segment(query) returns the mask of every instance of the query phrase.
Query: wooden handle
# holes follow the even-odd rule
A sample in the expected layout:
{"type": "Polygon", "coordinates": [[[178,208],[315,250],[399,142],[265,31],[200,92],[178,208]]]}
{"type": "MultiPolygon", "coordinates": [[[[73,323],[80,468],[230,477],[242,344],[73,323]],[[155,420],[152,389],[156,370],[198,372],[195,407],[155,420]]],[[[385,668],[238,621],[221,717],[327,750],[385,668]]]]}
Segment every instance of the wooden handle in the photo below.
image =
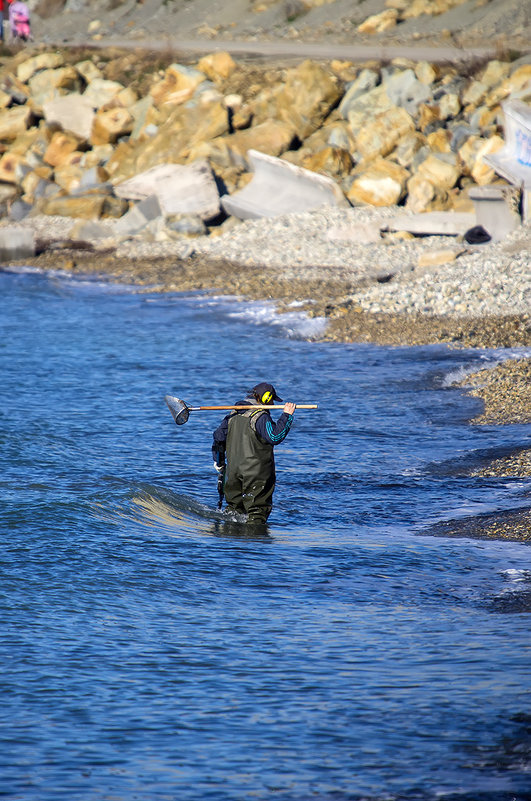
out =
{"type": "MultiPolygon", "coordinates": [[[[256,405],[242,405],[220,406],[210,406],[188,407],[190,411],[213,410],[231,410],[266,409],[268,410],[283,409],[285,404],[279,405],[256,405]]],[[[296,404],[295,409],[317,409],[319,405],[315,404],[296,404]]]]}

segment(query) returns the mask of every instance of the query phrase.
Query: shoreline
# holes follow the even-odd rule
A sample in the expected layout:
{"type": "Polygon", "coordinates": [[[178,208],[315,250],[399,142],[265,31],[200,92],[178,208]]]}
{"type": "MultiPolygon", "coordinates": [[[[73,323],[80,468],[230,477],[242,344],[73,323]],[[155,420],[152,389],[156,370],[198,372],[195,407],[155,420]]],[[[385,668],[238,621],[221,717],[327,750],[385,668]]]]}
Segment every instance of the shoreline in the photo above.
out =
{"type": "MultiPolygon", "coordinates": [[[[131,259],[108,254],[65,249],[53,252],[49,250],[34,258],[12,263],[5,267],[28,266],[41,271],[60,270],[75,276],[100,276],[116,283],[126,283],[149,292],[224,291],[247,300],[270,300],[276,304],[278,313],[294,310],[288,306],[290,301],[306,298],[308,303],[296,308],[316,317],[326,316],[328,325],[323,334],[313,341],[341,344],[355,342],[402,347],[435,344],[443,344],[453,347],[478,349],[528,347],[531,343],[529,321],[520,315],[450,318],[416,314],[371,313],[362,309],[346,309],[340,304],[347,286],[343,280],[329,280],[325,287],[319,277],[301,278],[295,282],[286,280],[281,273],[223,260],[193,256],[181,260],[173,258],[131,259]]],[[[528,425],[531,421],[531,356],[510,358],[493,367],[474,372],[453,385],[481,399],[484,408],[480,415],[467,422],[472,425],[528,425]]],[[[516,508],[470,518],[444,521],[419,532],[435,536],[468,537],[476,539],[500,539],[508,541],[531,542],[531,507],[516,508]]],[[[468,474],[483,477],[528,479],[531,475],[531,448],[522,445],[503,457],[476,468],[468,474]]],[[[314,271],[322,275],[323,267],[314,271]]]]}

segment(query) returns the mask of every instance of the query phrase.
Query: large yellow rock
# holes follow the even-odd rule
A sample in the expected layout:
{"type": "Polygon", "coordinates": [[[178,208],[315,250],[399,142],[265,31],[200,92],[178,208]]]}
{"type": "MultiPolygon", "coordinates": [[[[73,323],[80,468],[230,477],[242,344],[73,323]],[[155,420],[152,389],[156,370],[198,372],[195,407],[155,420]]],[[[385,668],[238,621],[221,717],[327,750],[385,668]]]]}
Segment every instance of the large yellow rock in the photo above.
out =
{"type": "Polygon", "coordinates": [[[220,161],[223,167],[236,166],[242,169],[248,169],[247,150],[256,150],[271,156],[279,156],[289,149],[295,138],[295,132],[291,126],[280,120],[268,120],[247,130],[238,131],[231,135],[215,139],[210,142],[200,143],[188,152],[188,161],[193,161],[199,158],[210,158],[216,165],[220,161]]]}
{"type": "Polygon", "coordinates": [[[177,106],[155,135],[136,141],[118,144],[113,155],[106,166],[114,182],[120,182],[136,174],[163,163],[184,163],[192,158],[191,155],[199,144],[229,132],[229,119],[227,110],[222,102],[217,101],[206,105],[199,104],[189,107],[177,106]]]}
{"type": "Polygon", "coordinates": [[[304,157],[300,165],[309,170],[327,175],[335,179],[339,179],[347,176],[351,171],[353,164],[352,158],[349,152],[341,148],[328,146],[304,157]]]}
{"type": "Polygon", "coordinates": [[[509,76],[502,81],[499,85],[495,87],[485,100],[486,105],[492,106],[497,104],[514,92],[518,92],[528,86],[531,80],[531,64],[526,64],[519,67],[509,76]]]}
{"type": "Polygon", "coordinates": [[[212,81],[217,82],[228,79],[237,67],[229,52],[224,51],[220,51],[204,56],[198,63],[197,67],[202,72],[212,81]]]}
{"type": "Polygon", "coordinates": [[[2,110],[6,108],[10,105],[11,101],[12,100],[10,95],[4,91],[0,89],[0,109],[2,110]]]}
{"type": "Polygon", "coordinates": [[[54,172],[54,179],[56,184],[67,192],[70,193],[79,187],[83,172],[82,168],[78,165],[67,164],[57,168],[54,172]]]}
{"type": "Polygon", "coordinates": [[[94,62],[88,59],[75,64],[75,68],[87,84],[96,79],[103,79],[103,75],[101,71],[94,63],[94,62]]]}
{"type": "Polygon", "coordinates": [[[360,130],[356,138],[356,147],[363,159],[371,159],[377,156],[385,156],[391,153],[403,135],[414,130],[415,125],[411,117],[404,108],[394,106],[389,109],[377,115],[360,130]]]}
{"type": "Polygon", "coordinates": [[[459,156],[462,160],[464,172],[472,177],[477,184],[482,185],[486,185],[492,182],[495,178],[495,171],[483,161],[483,157],[497,151],[503,147],[504,141],[499,135],[495,135],[486,139],[475,136],[470,137],[459,150],[459,156]]]}
{"type": "Polygon", "coordinates": [[[0,159],[0,182],[18,184],[17,168],[25,164],[25,160],[21,154],[5,152],[0,159]]]}
{"type": "Polygon", "coordinates": [[[425,15],[436,16],[444,13],[459,5],[463,4],[467,0],[413,0],[409,2],[401,15],[403,19],[413,18],[425,15]]]}
{"type": "Polygon", "coordinates": [[[164,104],[182,104],[191,98],[199,84],[205,80],[205,74],[197,70],[186,67],[179,64],[172,64],[167,68],[163,79],[152,86],[150,93],[156,106],[160,106],[164,104]]]}
{"type": "Polygon", "coordinates": [[[0,141],[13,141],[22,133],[26,131],[30,124],[32,119],[32,110],[26,106],[15,106],[5,110],[0,115],[0,141]]]}
{"type": "Polygon", "coordinates": [[[447,192],[436,186],[429,180],[417,173],[410,178],[407,184],[407,193],[406,208],[414,213],[418,213],[435,210],[444,210],[451,207],[451,200],[447,192]]]}
{"type": "Polygon", "coordinates": [[[72,153],[77,150],[78,144],[78,139],[71,134],[60,131],[56,131],[53,135],[44,154],[43,158],[46,163],[54,167],[60,166],[65,163],[72,153]]]}
{"type": "Polygon", "coordinates": [[[115,143],[119,137],[128,134],[132,131],[134,121],[133,118],[127,109],[122,107],[117,107],[107,111],[98,111],[93,120],[90,142],[93,146],[115,143]]]}
{"type": "Polygon", "coordinates": [[[101,217],[106,199],[104,195],[93,194],[88,196],[74,197],[61,196],[44,201],[41,207],[41,211],[45,214],[55,216],[75,217],[87,220],[96,220],[101,217]]]}
{"type": "Polygon", "coordinates": [[[28,59],[19,64],[16,71],[17,78],[22,82],[26,82],[38,71],[50,69],[55,69],[62,66],[64,62],[63,56],[59,52],[47,53],[43,53],[28,59]]]}
{"type": "Polygon", "coordinates": [[[83,98],[91,104],[94,109],[98,109],[103,107],[114,100],[125,88],[122,84],[116,81],[93,78],[83,93],[83,98]]]}
{"type": "Polygon", "coordinates": [[[364,34],[374,34],[383,32],[391,29],[396,26],[398,18],[398,10],[391,8],[369,17],[361,24],[357,28],[358,32],[364,34]]]}
{"type": "Polygon", "coordinates": [[[461,174],[461,171],[455,155],[451,153],[432,153],[418,166],[417,175],[421,178],[428,180],[435,186],[441,189],[446,190],[451,189],[457,182],[461,174]]]}
{"type": "Polygon", "coordinates": [[[349,201],[355,205],[389,206],[397,204],[404,195],[409,172],[404,168],[394,162],[381,158],[376,158],[361,175],[354,180],[347,194],[349,201]]]}
{"type": "Polygon", "coordinates": [[[76,70],[72,67],[67,66],[56,69],[49,69],[38,72],[29,80],[29,87],[32,98],[34,98],[37,105],[41,105],[46,100],[51,98],[57,94],[57,90],[72,90],[77,88],[78,74],[76,70]]]}
{"type": "Polygon", "coordinates": [[[336,77],[321,65],[311,61],[306,61],[298,66],[287,71],[284,83],[262,91],[251,104],[254,125],[269,119],[283,120],[294,128],[301,141],[311,135],[323,122],[343,94],[336,77]]]}

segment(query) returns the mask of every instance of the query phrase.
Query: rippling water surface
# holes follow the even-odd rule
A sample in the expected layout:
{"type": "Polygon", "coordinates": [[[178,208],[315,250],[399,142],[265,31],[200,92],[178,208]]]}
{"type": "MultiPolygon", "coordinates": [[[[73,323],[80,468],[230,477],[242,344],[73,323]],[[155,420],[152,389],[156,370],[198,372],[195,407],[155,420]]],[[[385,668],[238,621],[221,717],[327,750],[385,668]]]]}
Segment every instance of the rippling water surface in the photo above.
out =
{"type": "Polygon", "coordinates": [[[247,305],[230,298],[165,295],[23,271],[0,273],[1,442],[0,685],[0,797],[28,801],[179,801],[259,799],[338,801],[523,801],[531,798],[530,622],[531,552],[522,544],[426,536],[427,524],[529,505],[528,481],[466,477],[471,466],[525,442],[529,428],[469,425],[479,402],[450,387],[450,376],[491,363],[506,353],[308,343],[299,337],[312,323],[293,315],[280,319],[264,304],[247,305]],[[214,412],[192,413],[186,426],[176,428],[162,399],[167,392],[194,404],[234,402],[258,380],[272,381],[284,398],[320,404],[319,412],[298,412],[289,438],[277,449],[278,484],[268,534],[254,537],[244,526],[228,525],[217,511],[216,477],[211,465],[211,433],[222,416],[214,412]]]}

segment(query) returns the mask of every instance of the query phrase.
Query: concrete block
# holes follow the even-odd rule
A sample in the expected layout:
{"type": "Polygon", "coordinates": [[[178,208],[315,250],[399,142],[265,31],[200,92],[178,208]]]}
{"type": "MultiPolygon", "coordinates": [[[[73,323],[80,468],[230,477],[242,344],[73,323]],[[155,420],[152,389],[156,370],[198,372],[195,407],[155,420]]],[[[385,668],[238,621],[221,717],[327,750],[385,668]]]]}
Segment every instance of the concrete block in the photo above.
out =
{"type": "Polygon", "coordinates": [[[288,213],[302,212],[328,205],[348,207],[350,205],[337,183],[330,178],[297,166],[278,158],[250,149],[247,154],[247,158],[252,167],[254,174],[252,180],[241,190],[231,195],[226,195],[221,198],[221,203],[225,211],[241,219],[248,219],[264,217],[272,217],[288,213]]]}
{"type": "Polygon", "coordinates": [[[30,258],[35,255],[35,243],[34,234],[31,230],[19,227],[6,227],[0,229],[0,262],[6,262],[30,258]]]}
{"type": "Polygon", "coordinates": [[[134,234],[140,231],[150,222],[163,214],[158,200],[155,195],[151,195],[138,203],[130,209],[127,213],[117,220],[114,227],[115,233],[121,235],[127,235],[134,234]]]}
{"type": "Polygon", "coordinates": [[[484,157],[484,161],[500,175],[512,184],[522,190],[522,217],[526,223],[531,217],[531,106],[519,100],[509,100],[501,103],[504,115],[504,127],[505,143],[504,147],[494,153],[484,157]]]}
{"type": "Polygon", "coordinates": [[[216,182],[209,164],[206,160],[202,159],[189,165],[167,164],[159,165],[116,185],[114,189],[116,196],[130,199],[142,199],[155,195],[164,215],[178,214],[196,214],[204,220],[213,219],[220,214],[220,198],[216,182]]]}
{"type": "Polygon", "coordinates": [[[446,235],[455,236],[462,235],[476,224],[476,217],[474,213],[443,211],[435,211],[409,215],[401,215],[385,221],[382,226],[382,230],[397,231],[405,231],[420,235],[446,235]]]}
{"type": "Polygon", "coordinates": [[[493,185],[472,187],[468,193],[473,202],[476,216],[476,224],[481,226],[490,234],[492,241],[499,241],[520,225],[519,202],[520,190],[516,188],[493,185]]]}

